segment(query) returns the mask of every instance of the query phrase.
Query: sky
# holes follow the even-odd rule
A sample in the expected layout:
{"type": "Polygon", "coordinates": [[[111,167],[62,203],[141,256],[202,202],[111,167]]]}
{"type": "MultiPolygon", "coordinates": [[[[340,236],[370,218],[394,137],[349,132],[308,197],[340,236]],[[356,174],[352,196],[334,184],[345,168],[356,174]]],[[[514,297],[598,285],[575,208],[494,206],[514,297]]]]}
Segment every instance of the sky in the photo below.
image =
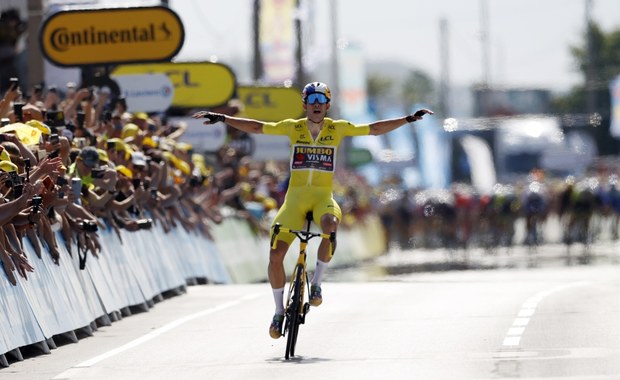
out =
{"type": "MultiPolygon", "coordinates": [[[[562,93],[580,82],[581,76],[576,72],[570,52],[570,45],[582,45],[586,19],[586,0],[331,0],[335,3],[336,33],[337,37],[361,45],[367,62],[390,61],[424,71],[437,81],[441,75],[440,20],[445,19],[447,26],[448,72],[451,86],[466,86],[483,81],[484,55],[480,36],[482,29],[482,4],[486,1],[489,67],[488,80],[491,85],[525,88],[543,88],[562,93]]],[[[170,0],[169,5],[182,19],[186,33],[184,45],[175,60],[180,61],[217,59],[222,63],[234,60],[250,60],[252,53],[252,0],[170,0]]],[[[314,56],[317,61],[329,61],[332,31],[329,0],[304,0],[316,15],[314,56]]],[[[592,0],[592,18],[606,33],[620,28],[620,0],[592,0]]],[[[249,67],[247,73],[238,73],[238,81],[250,81],[249,67]]]]}

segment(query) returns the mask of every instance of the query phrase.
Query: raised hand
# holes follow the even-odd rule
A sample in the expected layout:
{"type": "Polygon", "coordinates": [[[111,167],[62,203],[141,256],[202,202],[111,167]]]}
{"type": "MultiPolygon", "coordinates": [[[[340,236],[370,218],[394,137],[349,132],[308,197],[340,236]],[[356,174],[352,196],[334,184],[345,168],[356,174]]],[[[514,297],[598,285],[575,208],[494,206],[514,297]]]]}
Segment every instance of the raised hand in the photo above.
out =
{"type": "Polygon", "coordinates": [[[422,119],[424,115],[428,114],[430,115],[434,114],[434,112],[430,110],[426,109],[421,109],[412,114],[407,116],[406,119],[408,123],[413,122],[422,119]]]}
{"type": "Polygon", "coordinates": [[[209,119],[203,123],[207,125],[216,123],[217,122],[224,122],[225,120],[225,115],[219,113],[215,113],[206,111],[200,111],[195,113],[191,116],[195,119],[199,119],[202,118],[209,119]]]}
{"type": "Polygon", "coordinates": [[[34,272],[34,268],[28,261],[27,257],[21,253],[16,254],[12,254],[11,257],[15,265],[15,267],[20,276],[27,280],[27,272],[34,272]]]}

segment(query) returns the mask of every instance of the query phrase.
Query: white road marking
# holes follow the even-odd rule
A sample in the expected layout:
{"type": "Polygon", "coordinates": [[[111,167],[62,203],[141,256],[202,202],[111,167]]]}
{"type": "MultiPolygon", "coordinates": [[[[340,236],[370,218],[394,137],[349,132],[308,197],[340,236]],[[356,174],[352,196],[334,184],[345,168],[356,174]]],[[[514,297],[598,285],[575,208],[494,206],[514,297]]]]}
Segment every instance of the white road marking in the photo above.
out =
{"type": "Polygon", "coordinates": [[[526,328],[534,314],[539,303],[546,297],[554,293],[573,287],[586,285],[588,282],[582,281],[558,286],[548,290],[542,291],[527,299],[522,305],[506,335],[501,346],[514,348],[515,346],[519,346],[521,338],[525,332],[526,328]]]}
{"type": "Polygon", "coordinates": [[[251,300],[259,297],[261,294],[257,293],[239,298],[239,299],[232,301],[180,318],[150,332],[143,336],[114,349],[78,364],[54,377],[52,380],[66,379],[81,371],[78,369],[90,367],[100,362],[118,354],[138,346],[190,321],[198,318],[224,310],[237,305],[245,301],[251,300]]]}

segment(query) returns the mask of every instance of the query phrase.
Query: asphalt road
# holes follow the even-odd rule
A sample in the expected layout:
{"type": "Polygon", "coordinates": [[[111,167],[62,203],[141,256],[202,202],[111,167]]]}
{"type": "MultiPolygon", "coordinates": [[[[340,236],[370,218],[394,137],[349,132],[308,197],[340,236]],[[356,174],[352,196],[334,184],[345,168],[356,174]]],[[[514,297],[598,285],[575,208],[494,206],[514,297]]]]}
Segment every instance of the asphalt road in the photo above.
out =
{"type": "Polygon", "coordinates": [[[78,342],[61,344],[48,355],[26,352],[27,359],[0,370],[0,377],[7,380],[74,379],[294,379],[488,379],[507,378],[554,379],[619,379],[620,374],[620,268],[614,254],[618,247],[609,242],[607,246],[595,247],[593,257],[588,264],[566,260],[564,246],[546,246],[539,249],[536,262],[531,260],[531,252],[521,248],[490,255],[484,252],[470,252],[467,258],[462,252],[420,251],[395,252],[357,268],[332,271],[324,284],[324,304],[312,310],[301,328],[295,359],[284,361],[285,341],[269,339],[267,331],[273,311],[271,291],[267,284],[190,286],[187,293],[159,302],[147,312],[137,313],[96,331],[92,337],[85,337],[78,342]]]}

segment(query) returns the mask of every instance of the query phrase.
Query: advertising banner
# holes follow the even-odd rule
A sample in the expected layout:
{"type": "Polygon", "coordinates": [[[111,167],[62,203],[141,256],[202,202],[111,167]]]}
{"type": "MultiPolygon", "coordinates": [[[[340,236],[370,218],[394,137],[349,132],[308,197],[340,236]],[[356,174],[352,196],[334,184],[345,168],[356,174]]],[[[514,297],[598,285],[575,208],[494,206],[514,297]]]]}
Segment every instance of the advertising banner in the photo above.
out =
{"type": "Polygon", "coordinates": [[[39,37],[40,43],[44,56],[55,65],[66,66],[99,65],[123,63],[168,61],[180,51],[184,41],[184,27],[177,14],[167,7],[139,7],[129,8],[75,10],[57,12],[48,18],[41,27],[39,37]]]}
{"type": "Polygon", "coordinates": [[[118,83],[122,95],[126,97],[128,112],[160,112],[168,109],[171,105],[174,94],[174,88],[169,78],[164,74],[138,74],[134,75],[120,75],[111,77],[118,83]]]}
{"type": "Polygon", "coordinates": [[[249,86],[239,86],[238,93],[239,100],[243,103],[244,109],[242,116],[263,121],[269,121],[274,122],[289,118],[296,119],[304,116],[303,104],[301,98],[301,90],[293,87],[271,87],[249,86]]]}
{"type": "Polygon", "coordinates": [[[113,71],[112,76],[135,74],[165,74],[170,80],[174,88],[174,93],[171,106],[186,108],[199,107],[212,107],[222,105],[232,98],[235,92],[236,84],[236,77],[230,68],[222,64],[209,62],[191,62],[185,63],[177,62],[175,63],[143,64],[139,65],[125,65],[119,66],[113,71]]]}

